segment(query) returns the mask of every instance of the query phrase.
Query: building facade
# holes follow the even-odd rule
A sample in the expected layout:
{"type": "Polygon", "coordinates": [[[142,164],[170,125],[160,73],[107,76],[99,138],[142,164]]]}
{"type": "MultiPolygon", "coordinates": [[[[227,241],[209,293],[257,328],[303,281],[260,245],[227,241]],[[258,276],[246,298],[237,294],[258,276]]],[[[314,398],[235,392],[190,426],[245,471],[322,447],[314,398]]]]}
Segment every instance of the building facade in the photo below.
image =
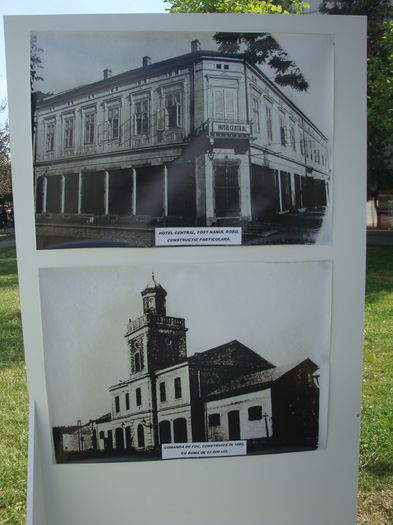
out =
{"type": "Polygon", "coordinates": [[[259,69],[242,56],[202,50],[198,41],[192,41],[190,53],[152,64],[149,57],[143,57],[142,67],[114,76],[106,69],[101,81],[42,98],[34,107],[34,153],[36,208],[37,218],[50,218],[54,220],[87,218],[90,222],[109,221],[131,224],[212,225],[227,223],[256,224],[274,215],[325,208],[329,199],[330,170],[329,165],[329,144],[322,132],[259,69]]]}
{"type": "Polygon", "coordinates": [[[155,281],[154,277],[141,293],[143,304],[143,315],[129,321],[125,336],[127,343],[129,362],[129,376],[110,387],[110,413],[83,423],[79,419],[74,427],[54,427],[53,432],[57,461],[88,454],[99,457],[149,453],[158,455],[162,444],[247,439],[249,450],[267,450],[276,447],[293,447],[316,448],[318,441],[318,414],[319,392],[317,380],[317,366],[309,360],[283,367],[277,367],[243,344],[235,340],[203,352],[187,355],[185,319],[169,316],[166,312],[166,291],[155,281]]]}

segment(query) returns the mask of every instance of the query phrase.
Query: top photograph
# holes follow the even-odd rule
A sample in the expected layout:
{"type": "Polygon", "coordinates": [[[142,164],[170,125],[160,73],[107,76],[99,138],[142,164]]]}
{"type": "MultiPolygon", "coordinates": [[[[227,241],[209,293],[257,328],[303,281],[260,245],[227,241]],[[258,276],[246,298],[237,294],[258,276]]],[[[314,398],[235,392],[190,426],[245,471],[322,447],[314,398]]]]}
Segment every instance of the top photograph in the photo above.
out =
{"type": "Polygon", "coordinates": [[[299,34],[111,31],[31,32],[30,82],[37,249],[88,247],[158,247],[158,231],[168,236],[182,232],[178,245],[204,244],[203,240],[210,239],[209,244],[238,244],[249,246],[289,244],[325,244],[331,241],[333,102],[333,39],[328,35],[303,35],[299,34]],[[226,232],[236,232],[238,243],[226,232]]]}

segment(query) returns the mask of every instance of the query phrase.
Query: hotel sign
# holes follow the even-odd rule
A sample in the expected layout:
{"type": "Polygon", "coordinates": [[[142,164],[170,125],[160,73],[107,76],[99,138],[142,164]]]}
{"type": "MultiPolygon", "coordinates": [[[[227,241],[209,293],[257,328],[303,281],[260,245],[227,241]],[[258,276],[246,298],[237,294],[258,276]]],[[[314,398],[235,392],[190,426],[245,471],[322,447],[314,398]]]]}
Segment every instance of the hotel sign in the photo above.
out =
{"type": "Polygon", "coordinates": [[[234,135],[251,136],[251,125],[243,123],[242,124],[238,123],[230,123],[216,122],[212,122],[211,132],[216,135],[234,135]]]}

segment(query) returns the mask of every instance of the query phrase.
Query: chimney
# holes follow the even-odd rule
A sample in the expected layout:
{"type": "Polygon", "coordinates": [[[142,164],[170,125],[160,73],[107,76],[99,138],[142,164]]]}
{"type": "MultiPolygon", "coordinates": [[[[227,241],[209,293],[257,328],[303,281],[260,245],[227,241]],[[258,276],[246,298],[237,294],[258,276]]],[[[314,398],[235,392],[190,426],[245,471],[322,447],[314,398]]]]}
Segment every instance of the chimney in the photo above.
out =
{"type": "Polygon", "coordinates": [[[143,57],[142,58],[142,66],[145,67],[151,64],[151,58],[149,56],[145,56],[143,57]]]}
{"type": "Polygon", "coordinates": [[[110,78],[112,75],[112,70],[110,69],[104,69],[103,74],[104,80],[110,78]]]}
{"type": "Polygon", "coordinates": [[[200,41],[196,39],[196,40],[191,41],[191,52],[193,53],[197,52],[201,50],[201,45],[200,41]]]}

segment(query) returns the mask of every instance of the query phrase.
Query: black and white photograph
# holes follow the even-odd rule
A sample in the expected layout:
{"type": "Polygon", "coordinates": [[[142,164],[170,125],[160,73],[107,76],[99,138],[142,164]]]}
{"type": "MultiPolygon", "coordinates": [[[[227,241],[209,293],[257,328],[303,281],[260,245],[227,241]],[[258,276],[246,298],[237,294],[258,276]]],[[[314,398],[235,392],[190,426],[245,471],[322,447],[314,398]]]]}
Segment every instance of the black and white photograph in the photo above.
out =
{"type": "Polygon", "coordinates": [[[237,228],[241,245],[329,244],[331,227],[333,106],[333,40],[330,35],[314,34],[227,33],[152,31],[37,31],[31,33],[31,69],[32,123],[36,240],[38,249],[85,247],[151,247],[157,245],[156,229],[166,230],[203,228],[203,232],[219,232],[218,228],[237,228]]]}
{"type": "Polygon", "coordinates": [[[331,287],[331,264],[325,261],[303,263],[164,265],[155,271],[155,267],[65,268],[40,270],[40,283],[47,391],[55,461],[59,463],[160,460],[164,444],[243,442],[247,455],[307,451],[325,447],[329,374],[331,287]]]}

